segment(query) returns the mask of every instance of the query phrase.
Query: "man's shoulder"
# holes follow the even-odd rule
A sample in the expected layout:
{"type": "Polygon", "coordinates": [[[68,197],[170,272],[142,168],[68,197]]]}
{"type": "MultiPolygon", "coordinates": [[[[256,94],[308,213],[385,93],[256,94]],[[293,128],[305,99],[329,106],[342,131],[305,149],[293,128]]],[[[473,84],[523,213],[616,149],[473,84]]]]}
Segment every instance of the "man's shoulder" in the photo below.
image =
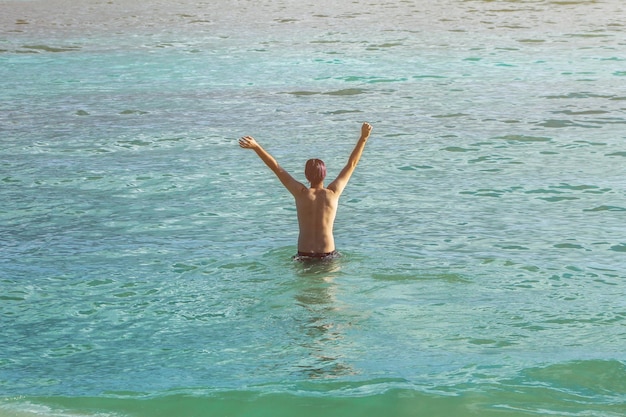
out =
{"type": "Polygon", "coordinates": [[[324,194],[325,194],[327,198],[338,199],[340,194],[333,188],[324,188],[324,194]]]}
{"type": "Polygon", "coordinates": [[[321,198],[326,199],[337,199],[338,197],[337,193],[334,190],[326,188],[310,188],[304,187],[298,195],[296,195],[296,198],[309,199],[317,199],[321,198]]]}
{"type": "Polygon", "coordinates": [[[316,199],[325,201],[334,205],[338,202],[339,198],[339,194],[334,191],[334,190],[326,188],[324,188],[320,190],[318,194],[316,194],[316,199]]]}
{"type": "Polygon", "coordinates": [[[336,195],[336,191],[331,188],[328,188],[324,187],[326,188],[312,189],[308,189],[311,190],[317,195],[332,196],[336,195]]]}

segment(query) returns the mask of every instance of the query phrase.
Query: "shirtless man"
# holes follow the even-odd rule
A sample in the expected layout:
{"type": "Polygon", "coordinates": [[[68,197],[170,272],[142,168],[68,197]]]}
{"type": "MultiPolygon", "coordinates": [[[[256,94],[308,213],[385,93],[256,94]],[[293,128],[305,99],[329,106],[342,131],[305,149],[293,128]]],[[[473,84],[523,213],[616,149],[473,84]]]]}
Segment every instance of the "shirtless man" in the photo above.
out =
{"type": "Polygon", "coordinates": [[[298,259],[318,259],[331,258],[337,256],[333,234],[333,227],[336,215],[339,199],[360,159],[372,128],[371,124],[363,123],[361,130],[361,135],[345,166],[336,179],[325,188],[324,181],[326,174],[326,168],[324,162],[318,159],[309,159],[305,166],[305,175],[310,184],[310,188],[299,182],[280,166],[274,158],[258,144],[252,136],[245,136],[238,140],[240,147],[254,150],[263,161],[276,175],[284,186],[295,198],[299,226],[298,249],[298,259]]]}

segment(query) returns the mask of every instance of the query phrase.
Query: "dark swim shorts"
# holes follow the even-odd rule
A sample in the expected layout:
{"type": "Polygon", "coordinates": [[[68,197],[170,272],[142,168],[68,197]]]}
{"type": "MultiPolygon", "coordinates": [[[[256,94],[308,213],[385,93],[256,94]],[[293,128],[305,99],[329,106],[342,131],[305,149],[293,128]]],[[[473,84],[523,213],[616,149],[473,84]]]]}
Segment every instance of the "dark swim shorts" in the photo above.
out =
{"type": "Polygon", "coordinates": [[[324,253],[310,253],[302,252],[298,251],[297,255],[293,257],[296,260],[324,260],[333,259],[339,257],[340,255],[338,251],[334,250],[335,251],[324,253]]]}

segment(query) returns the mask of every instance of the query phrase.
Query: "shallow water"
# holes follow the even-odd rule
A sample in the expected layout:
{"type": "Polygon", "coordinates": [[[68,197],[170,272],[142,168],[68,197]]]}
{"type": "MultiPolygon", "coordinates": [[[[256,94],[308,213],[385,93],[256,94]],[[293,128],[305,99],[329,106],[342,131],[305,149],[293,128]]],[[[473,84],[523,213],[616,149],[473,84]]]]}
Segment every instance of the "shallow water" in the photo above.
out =
{"type": "Polygon", "coordinates": [[[621,416],[626,414],[626,283],[626,181],[624,177],[626,106],[625,8],[620,2],[564,1],[325,2],[165,1],[53,1],[0,2],[0,129],[0,416],[342,415],[447,416],[621,416]],[[334,232],[341,258],[318,266],[294,262],[297,227],[292,199],[252,152],[237,148],[237,137],[252,134],[302,182],[304,161],[312,156],[325,159],[333,179],[344,164],[365,119],[375,126],[362,160],[343,196],[334,232]]]}

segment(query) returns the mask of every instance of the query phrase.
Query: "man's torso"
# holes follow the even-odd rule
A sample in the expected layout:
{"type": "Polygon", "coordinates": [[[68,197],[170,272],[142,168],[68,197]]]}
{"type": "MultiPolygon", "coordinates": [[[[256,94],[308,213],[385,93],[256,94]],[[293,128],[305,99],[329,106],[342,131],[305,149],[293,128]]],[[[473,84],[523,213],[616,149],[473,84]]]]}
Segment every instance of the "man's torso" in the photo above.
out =
{"type": "Polygon", "coordinates": [[[333,192],[325,188],[308,188],[295,196],[298,219],[300,232],[298,242],[298,251],[308,253],[325,253],[335,251],[333,232],[333,227],[338,205],[338,196],[333,192]]]}

